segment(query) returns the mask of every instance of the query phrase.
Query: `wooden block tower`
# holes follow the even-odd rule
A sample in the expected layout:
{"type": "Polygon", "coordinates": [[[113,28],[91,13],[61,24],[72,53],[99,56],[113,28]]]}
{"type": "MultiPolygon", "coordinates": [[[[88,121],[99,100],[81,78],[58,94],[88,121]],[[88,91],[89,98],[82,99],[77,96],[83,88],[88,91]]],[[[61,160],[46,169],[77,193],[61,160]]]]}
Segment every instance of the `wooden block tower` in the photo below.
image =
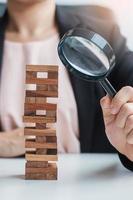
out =
{"type": "Polygon", "coordinates": [[[25,178],[28,179],[57,180],[57,167],[56,163],[57,159],[57,141],[55,124],[56,122],[56,111],[57,107],[56,103],[49,103],[51,98],[58,98],[58,66],[40,65],[42,66],[34,65],[26,65],[26,90],[24,111],[24,115],[23,120],[25,124],[24,135],[25,133],[25,142],[26,152],[25,156],[26,160],[25,173],[25,178]]]}

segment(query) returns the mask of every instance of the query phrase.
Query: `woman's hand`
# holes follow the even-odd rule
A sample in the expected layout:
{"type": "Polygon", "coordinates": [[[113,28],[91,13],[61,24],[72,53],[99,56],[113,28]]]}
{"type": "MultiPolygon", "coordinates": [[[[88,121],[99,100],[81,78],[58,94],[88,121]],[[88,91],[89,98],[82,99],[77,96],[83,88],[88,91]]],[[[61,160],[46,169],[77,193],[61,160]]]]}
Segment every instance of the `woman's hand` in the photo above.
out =
{"type": "Polygon", "coordinates": [[[102,108],[105,126],[105,130],[108,138],[110,142],[118,151],[126,156],[132,161],[133,161],[133,88],[129,86],[125,87],[124,87],[115,95],[116,96],[112,99],[107,96],[102,98],[100,102],[102,108]]]}
{"type": "Polygon", "coordinates": [[[25,151],[24,144],[25,139],[24,138],[24,132],[23,128],[20,128],[6,132],[4,132],[0,133],[0,157],[14,157],[22,155],[24,155],[25,151]]]}

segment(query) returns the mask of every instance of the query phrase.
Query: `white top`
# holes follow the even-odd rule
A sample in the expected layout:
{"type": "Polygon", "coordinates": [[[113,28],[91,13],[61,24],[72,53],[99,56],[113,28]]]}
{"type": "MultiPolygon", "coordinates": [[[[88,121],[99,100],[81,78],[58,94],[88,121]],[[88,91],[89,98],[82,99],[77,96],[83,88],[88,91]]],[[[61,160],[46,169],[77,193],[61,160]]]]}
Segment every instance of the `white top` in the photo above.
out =
{"type": "Polygon", "coordinates": [[[59,92],[58,103],[57,99],[53,98],[50,102],[57,103],[57,128],[58,148],[59,152],[67,152],[78,153],[80,150],[79,139],[78,117],[76,104],[71,84],[69,78],[68,74],[65,68],[62,64],[58,57],[57,51],[57,47],[59,40],[58,34],[55,35],[43,41],[24,43],[11,42],[6,40],[4,44],[4,53],[2,71],[0,95],[0,122],[4,131],[7,131],[19,127],[23,127],[22,117],[24,110],[24,101],[25,95],[24,91],[25,83],[25,68],[26,64],[47,65],[47,64],[59,66],[59,92]]]}

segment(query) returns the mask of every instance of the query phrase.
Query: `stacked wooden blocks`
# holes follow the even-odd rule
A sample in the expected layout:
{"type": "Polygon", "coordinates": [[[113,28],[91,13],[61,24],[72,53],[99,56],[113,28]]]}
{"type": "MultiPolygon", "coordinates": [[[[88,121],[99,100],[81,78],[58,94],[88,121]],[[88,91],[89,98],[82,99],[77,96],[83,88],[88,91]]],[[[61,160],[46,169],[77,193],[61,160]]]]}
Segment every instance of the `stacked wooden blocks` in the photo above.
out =
{"type": "Polygon", "coordinates": [[[48,66],[27,65],[26,68],[26,94],[25,100],[24,115],[23,119],[25,126],[24,132],[25,136],[26,157],[25,176],[26,179],[36,179],[53,180],[57,180],[57,167],[56,163],[57,159],[57,144],[56,129],[54,125],[56,122],[56,111],[57,107],[56,103],[49,103],[50,99],[58,97],[58,66],[48,66]],[[51,128],[53,124],[54,128],[51,128]]]}

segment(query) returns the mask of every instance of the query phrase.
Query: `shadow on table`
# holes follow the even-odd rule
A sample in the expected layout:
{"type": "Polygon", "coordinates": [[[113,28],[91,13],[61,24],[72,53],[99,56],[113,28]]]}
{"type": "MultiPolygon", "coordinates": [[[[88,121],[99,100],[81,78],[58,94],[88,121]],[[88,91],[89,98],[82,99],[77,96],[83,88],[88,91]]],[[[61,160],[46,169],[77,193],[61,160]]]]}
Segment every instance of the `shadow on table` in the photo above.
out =
{"type": "Polygon", "coordinates": [[[101,169],[94,170],[93,172],[89,172],[89,171],[88,169],[88,174],[86,171],[83,175],[82,173],[82,177],[79,178],[83,180],[94,179],[92,180],[96,179],[98,180],[99,179],[113,179],[120,176],[125,176],[128,172],[129,174],[129,172],[125,170],[124,173],[121,173],[121,170],[119,170],[117,163],[115,164],[113,164],[109,166],[107,166],[101,169]]]}

